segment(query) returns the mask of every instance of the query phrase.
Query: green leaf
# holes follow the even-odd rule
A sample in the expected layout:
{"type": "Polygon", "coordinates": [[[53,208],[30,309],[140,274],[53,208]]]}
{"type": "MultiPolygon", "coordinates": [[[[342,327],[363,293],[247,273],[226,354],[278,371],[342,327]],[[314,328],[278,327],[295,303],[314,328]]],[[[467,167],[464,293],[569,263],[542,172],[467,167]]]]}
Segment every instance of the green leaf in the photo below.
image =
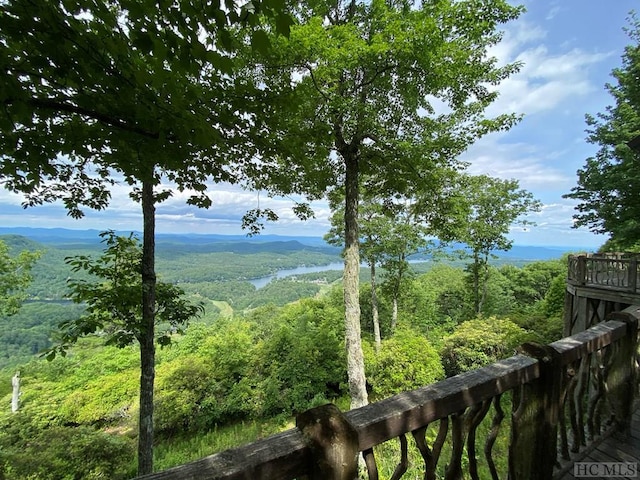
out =
{"type": "Polygon", "coordinates": [[[251,38],[251,46],[253,50],[262,54],[266,54],[271,48],[271,43],[268,35],[262,30],[257,30],[252,33],[251,38]]]}
{"type": "Polygon", "coordinates": [[[276,31],[280,34],[289,37],[291,28],[295,23],[295,21],[292,16],[287,14],[283,13],[276,16],[276,31]]]}

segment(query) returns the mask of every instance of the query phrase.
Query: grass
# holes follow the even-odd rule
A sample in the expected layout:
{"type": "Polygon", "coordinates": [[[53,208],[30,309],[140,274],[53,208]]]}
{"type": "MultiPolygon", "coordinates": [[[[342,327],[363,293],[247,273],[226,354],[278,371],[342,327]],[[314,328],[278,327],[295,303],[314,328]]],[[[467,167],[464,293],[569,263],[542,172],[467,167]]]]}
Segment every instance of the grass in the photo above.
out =
{"type": "Polygon", "coordinates": [[[212,299],[211,303],[216,306],[219,310],[219,315],[224,318],[231,318],[233,315],[233,308],[225,301],[213,301],[212,299]]]}
{"type": "MultiPolygon", "coordinates": [[[[245,421],[231,425],[217,427],[206,433],[197,433],[190,436],[180,436],[160,440],[154,450],[154,459],[155,469],[159,471],[196,460],[221,451],[240,446],[294,427],[294,420],[279,418],[245,421]]],[[[493,449],[493,456],[501,478],[506,478],[509,438],[510,434],[511,394],[504,394],[501,403],[505,417],[501,425],[499,434],[493,449]]],[[[393,439],[374,448],[380,480],[389,480],[400,459],[400,444],[398,439],[393,439]]],[[[494,411],[492,407],[478,428],[476,445],[480,478],[491,478],[483,452],[484,442],[491,427],[494,411]]],[[[402,478],[409,480],[420,480],[424,478],[424,464],[411,434],[407,434],[409,468],[402,478]]],[[[451,421],[448,436],[444,444],[437,467],[438,478],[444,478],[446,465],[451,463],[451,421]]],[[[432,447],[437,434],[439,422],[435,422],[429,426],[426,436],[428,445],[432,447]]],[[[339,398],[336,405],[344,412],[349,408],[349,398],[339,398]]],[[[462,459],[463,475],[468,475],[468,459],[465,447],[462,459]]]]}
{"type": "Polygon", "coordinates": [[[282,419],[275,418],[246,421],[234,424],[217,427],[205,433],[199,433],[189,436],[180,436],[167,439],[159,439],[154,449],[154,469],[159,471],[183,464],[232,448],[251,442],[293,427],[293,424],[284,424],[282,419]]]}

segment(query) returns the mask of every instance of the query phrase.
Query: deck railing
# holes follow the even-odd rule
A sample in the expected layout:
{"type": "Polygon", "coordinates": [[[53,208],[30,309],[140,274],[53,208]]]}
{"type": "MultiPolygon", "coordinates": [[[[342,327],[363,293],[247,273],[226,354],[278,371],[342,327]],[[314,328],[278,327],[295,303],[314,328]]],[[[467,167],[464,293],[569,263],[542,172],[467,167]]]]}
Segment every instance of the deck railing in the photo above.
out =
{"type": "Polygon", "coordinates": [[[631,408],[636,388],[636,365],[638,310],[612,314],[611,319],[583,332],[547,345],[525,344],[515,356],[469,372],[344,413],[330,405],[308,410],[297,417],[294,429],[161,472],[141,477],[147,480],[208,479],[212,480],[249,479],[289,480],[299,478],[349,480],[355,478],[360,452],[364,457],[370,480],[379,477],[374,451],[382,444],[392,440],[399,446],[397,467],[391,476],[393,480],[401,478],[409,466],[409,448],[416,448],[412,458],[418,458],[425,479],[455,479],[468,478],[550,479],[559,476],[569,468],[569,462],[598,438],[614,430],[628,431],[631,408]],[[507,450],[499,455],[509,460],[498,466],[495,451],[498,434],[506,438],[507,450]],[[414,442],[406,440],[410,434],[414,442]]]}
{"type": "Polygon", "coordinates": [[[637,293],[640,286],[637,256],[626,254],[587,254],[587,255],[569,256],[568,283],[575,286],[588,286],[594,288],[605,288],[628,292],[637,293]]]}

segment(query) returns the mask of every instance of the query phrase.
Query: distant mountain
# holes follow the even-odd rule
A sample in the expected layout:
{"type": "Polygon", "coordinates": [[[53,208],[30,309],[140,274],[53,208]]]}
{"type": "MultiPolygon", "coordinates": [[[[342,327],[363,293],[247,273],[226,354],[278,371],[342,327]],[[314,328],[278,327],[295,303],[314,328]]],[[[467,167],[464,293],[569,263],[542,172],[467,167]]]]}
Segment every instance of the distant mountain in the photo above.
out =
{"type": "Polygon", "coordinates": [[[22,235],[14,234],[0,234],[0,240],[4,242],[9,248],[9,251],[15,254],[25,250],[33,251],[40,250],[44,250],[45,246],[39,242],[22,235]]]}
{"type": "MultiPolygon", "coordinates": [[[[175,252],[184,251],[204,253],[209,252],[230,252],[246,254],[264,252],[282,253],[308,249],[330,253],[338,253],[339,249],[329,245],[320,237],[265,235],[250,237],[242,235],[196,234],[170,234],[163,233],[155,235],[158,252],[175,252]]],[[[0,235],[17,235],[45,245],[95,244],[100,241],[98,230],[79,230],[55,228],[0,227],[0,235]]],[[[533,246],[515,245],[508,252],[496,251],[497,257],[522,260],[545,260],[557,258],[568,252],[588,251],[591,249],[576,247],[544,246],[533,246]]],[[[447,248],[450,251],[463,248],[462,244],[447,248]]],[[[129,231],[116,232],[127,236],[129,231]]],[[[35,249],[28,246],[23,248],[35,249]]],[[[140,236],[140,232],[133,232],[140,236]]]]}
{"type": "MultiPolygon", "coordinates": [[[[161,233],[156,235],[156,246],[160,253],[185,251],[200,253],[229,252],[249,254],[262,252],[283,253],[304,250],[320,251],[338,255],[341,249],[329,245],[320,237],[265,235],[250,237],[242,235],[194,234],[167,234],[161,233]]],[[[100,230],[79,230],[56,228],[0,227],[0,237],[13,238],[12,244],[16,243],[16,238],[22,238],[25,243],[28,239],[35,243],[28,247],[26,242],[23,249],[39,249],[44,244],[66,249],[89,245],[96,245],[102,240],[99,236],[100,230]]],[[[115,231],[121,235],[129,235],[131,231],[115,231]]],[[[143,238],[141,232],[134,232],[138,237],[143,238]]]]}
{"type": "Polygon", "coordinates": [[[493,253],[502,258],[516,258],[522,260],[545,260],[558,258],[567,253],[572,253],[592,251],[592,249],[573,247],[559,247],[525,246],[515,245],[508,251],[497,251],[493,253]]]}
{"type": "Polygon", "coordinates": [[[89,242],[96,243],[100,241],[99,235],[100,231],[96,230],[78,230],[58,228],[42,228],[20,227],[0,227],[0,235],[19,235],[44,244],[52,244],[76,242],[85,243],[89,242]]]}

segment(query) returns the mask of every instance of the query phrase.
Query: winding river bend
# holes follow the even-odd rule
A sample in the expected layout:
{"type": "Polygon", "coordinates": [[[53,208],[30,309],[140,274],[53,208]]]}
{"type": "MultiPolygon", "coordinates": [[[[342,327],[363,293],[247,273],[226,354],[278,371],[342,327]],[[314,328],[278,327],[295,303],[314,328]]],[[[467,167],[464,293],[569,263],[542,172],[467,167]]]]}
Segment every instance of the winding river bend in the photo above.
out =
{"type": "MultiPolygon", "coordinates": [[[[248,281],[258,289],[262,288],[270,282],[271,280],[296,275],[333,270],[343,270],[344,265],[343,262],[335,262],[326,265],[312,266],[303,266],[290,269],[286,269],[280,270],[276,273],[271,275],[254,279],[248,281]]],[[[431,260],[409,260],[409,263],[423,263],[428,262],[431,260]]],[[[369,268],[366,263],[361,264],[361,268],[369,268]]]]}
{"type": "Polygon", "coordinates": [[[311,266],[303,266],[290,269],[286,269],[280,270],[276,273],[271,275],[250,280],[248,281],[257,288],[255,289],[260,289],[269,283],[272,279],[282,278],[294,275],[319,272],[331,270],[343,270],[343,262],[336,262],[325,265],[311,266]]]}

